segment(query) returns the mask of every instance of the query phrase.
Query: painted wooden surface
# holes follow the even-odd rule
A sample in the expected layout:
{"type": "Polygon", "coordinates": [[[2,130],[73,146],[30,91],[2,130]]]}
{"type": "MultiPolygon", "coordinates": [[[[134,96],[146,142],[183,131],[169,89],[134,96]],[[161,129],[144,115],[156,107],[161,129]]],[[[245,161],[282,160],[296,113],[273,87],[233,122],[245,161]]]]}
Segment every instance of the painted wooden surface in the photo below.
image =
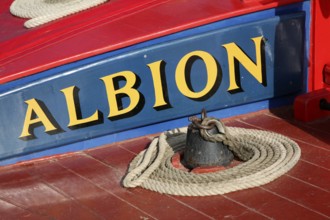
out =
{"type": "Polygon", "coordinates": [[[196,0],[187,1],[183,0],[113,0],[94,8],[67,17],[37,28],[27,30],[23,26],[25,19],[16,18],[10,14],[9,7],[13,0],[2,0],[0,4],[0,19],[1,23],[0,46],[0,84],[49,69],[58,66],[96,55],[122,48],[146,41],[210,23],[245,14],[299,2],[303,0],[288,0],[252,1],[230,0],[222,1],[206,0],[202,1],[196,0]]]}
{"type": "Polygon", "coordinates": [[[330,25],[330,19],[329,21],[330,11],[330,5],[329,1],[323,0],[318,1],[313,1],[311,9],[312,9],[312,21],[314,25],[311,30],[311,39],[313,43],[311,47],[310,65],[309,84],[309,90],[311,91],[321,89],[326,87],[330,87],[329,83],[324,83],[324,74],[325,66],[330,63],[330,56],[328,52],[330,48],[329,40],[330,32],[327,28],[323,28],[330,25]]]}
{"type": "Polygon", "coordinates": [[[106,145],[96,149],[67,154],[0,168],[0,209],[1,217],[5,219],[148,219],[302,219],[330,219],[329,187],[330,175],[330,146],[329,119],[309,124],[297,122],[292,117],[292,108],[281,108],[271,112],[266,110],[223,120],[229,126],[235,126],[273,131],[288,136],[297,142],[302,150],[302,155],[297,165],[285,175],[270,183],[260,187],[231,193],[221,196],[199,197],[194,198],[163,195],[139,188],[131,189],[122,188],[120,182],[125,173],[132,158],[149,144],[154,135],[142,137],[110,145],[106,145]]]}
{"type": "Polygon", "coordinates": [[[257,20],[241,24],[241,19],[221,22],[160,39],[155,42],[136,46],[95,57],[67,66],[57,68],[49,71],[53,75],[0,94],[0,119],[4,125],[10,125],[10,129],[6,126],[0,127],[0,159],[4,159],[94,138],[122,131],[196,114],[203,108],[211,111],[287,95],[293,95],[304,91],[304,78],[305,74],[304,63],[305,57],[304,42],[305,14],[301,12],[294,12],[290,9],[281,15],[273,17],[270,11],[246,16],[246,19],[257,20]]]}

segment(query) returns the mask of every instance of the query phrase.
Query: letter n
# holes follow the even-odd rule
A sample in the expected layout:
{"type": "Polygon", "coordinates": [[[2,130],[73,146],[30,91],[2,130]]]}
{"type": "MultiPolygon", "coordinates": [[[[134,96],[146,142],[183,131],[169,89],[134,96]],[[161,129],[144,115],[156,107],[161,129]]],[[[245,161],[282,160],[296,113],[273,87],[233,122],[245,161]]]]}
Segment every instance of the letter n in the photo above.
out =
{"type": "Polygon", "coordinates": [[[266,80],[264,68],[264,57],[262,45],[263,45],[263,36],[252,38],[250,39],[254,42],[256,54],[256,62],[253,62],[244,52],[241,48],[234,43],[230,43],[222,45],[227,51],[228,58],[229,74],[229,85],[228,92],[234,92],[238,90],[241,90],[240,86],[239,63],[244,66],[247,71],[261,84],[266,85],[266,80]]]}

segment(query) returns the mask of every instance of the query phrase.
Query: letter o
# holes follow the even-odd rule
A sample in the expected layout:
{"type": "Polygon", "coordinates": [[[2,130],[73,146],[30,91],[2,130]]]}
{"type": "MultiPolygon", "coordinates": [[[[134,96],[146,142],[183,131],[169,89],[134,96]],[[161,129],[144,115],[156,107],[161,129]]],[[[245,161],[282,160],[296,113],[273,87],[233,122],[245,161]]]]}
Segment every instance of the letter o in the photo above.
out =
{"type": "Polygon", "coordinates": [[[210,54],[204,51],[194,51],[185,55],[179,62],[177,66],[175,76],[176,84],[180,92],[185,96],[189,98],[196,99],[202,98],[210,92],[215,84],[217,79],[218,69],[217,63],[214,57],[210,54]],[[206,85],[203,90],[202,90],[198,92],[192,91],[187,84],[186,77],[185,75],[187,62],[194,57],[198,57],[203,60],[204,64],[205,63],[207,75],[207,81],[206,85]]]}

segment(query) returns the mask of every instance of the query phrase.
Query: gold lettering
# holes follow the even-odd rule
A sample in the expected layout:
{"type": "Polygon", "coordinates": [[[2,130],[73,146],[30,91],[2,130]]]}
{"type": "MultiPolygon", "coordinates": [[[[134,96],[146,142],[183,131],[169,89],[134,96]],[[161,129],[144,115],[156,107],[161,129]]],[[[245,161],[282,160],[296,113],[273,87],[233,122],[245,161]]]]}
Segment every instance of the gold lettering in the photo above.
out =
{"type": "Polygon", "coordinates": [[[157,108],[168,105],[169,104],[165,101],[163,84],[161,76],[161,65],[165,63],[163,62],[165,61],[161,60],[159,61],[158,61],[148,64],[149,69],[150,68],[153,80],[154,89],[155,97],[155,102],[153,107],[156,108],[157,108]]]}
{"type": "Polygon", "coordinates": [[[80,118],[82,117],[80,111],[80,106],[78,106],[79,101],[78,103],[76,100],[78,98],[78,94],[79,88],[75,86],[72,86],[61,90],[60,91],[64,93],[66,99],[67,107],[69,118],[69,122],[68,127],[72,128],[75,127],[79,126],[83,127],[85,125],[92,123],[94,123],[100,120],[99,117],[100,113],[97,109],[95,112],[92,116],[85,118],[80,118]]]}
{"type": "Polygon", "coordinates": [[[24,102],[28,105],[24,122],[22,132],[19,138],[23,139],[27,139],[34,138],[33,129],[36,126],[41,126],[38,124],[42,124],[45,128],[45,132],[49,133],[50,132],[56,131],[59,129],[51,121],[51,119],[47,115],[45,112],[45,109],[42,108],[42,106],[41,102],[35,99],[31,99],[24,102]]]}
{"type": "Polygon", "coordinates": [[[264,83],[263,72],[262,51],[262,46],[263,36],[252,38],[250,39],[254,42],[256,53],[256,63],[255,63],[234,43],[230,43],[222,45],[227,51],[228,56],[229,74],[230,85],[229,86],[228,91],[232,91],[234,90],[241,89],[239,85],[239,77],[237,73],[238,70],[236,69],[237,65],[235,65],[237,61],[243,65],[246,69],[259,83],[263,84],[264,83]]]}
{"type": "Polygon", "coordinates": [[[129,71],[124,71],[113,74],[100,78],[104,83],[106,88],[106,92],[108,100],[109,108],[109,113],[108,118],[111,118],[131,113],[138,105],[141,97],[139,92],[134,87],[137,81],[137,77],[133,72],[129,71]],[[124,109],[118,102],[120,98],[120,95],[124,95],[128,96],[130,100],[130,104],[124,109]],[[116,80],[120,79],[123,78],[126,80],[126,85],[121,88],[115,88],[116,80]]]}
{"type": "Polygon", "coordinates": [[[179,62],[177,66],[176,71],[175,78],[177,86],[180,92],[187,97],[194,99],[198,99],[203,97],[209,93],[215,85],[217,78],[218,71],[218,67],[216,61],[212,55],[204,51],[194,51],[185,55],[179,62]],[[189,60],[194,57],[202,59],[204,61],[206,68],[207,77],[207,81],[206,85],[204,89],[198,92],[192,91],[189,87],[186,80],[186,67],[189,60]]]}

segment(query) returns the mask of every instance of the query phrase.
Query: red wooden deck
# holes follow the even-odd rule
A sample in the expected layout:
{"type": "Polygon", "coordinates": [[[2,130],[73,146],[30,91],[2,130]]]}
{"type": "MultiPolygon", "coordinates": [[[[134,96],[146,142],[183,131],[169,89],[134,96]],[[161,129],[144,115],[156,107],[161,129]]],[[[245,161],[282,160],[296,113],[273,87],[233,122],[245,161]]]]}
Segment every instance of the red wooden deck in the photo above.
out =
{"type": "Polygon", "coordinates": [[[194,198],[163,195],[139,188],[127,189],[121,187],[120,182],[126,171],[129,161],[150,142],[152,136],[143,137],[90,150],[27,162],[0,168],[0,219],[166,219],[330,219],[330,119],[320,121],[307,124],[298,122],[292,119],[292,108],[283,108],[276,111],[262,111],[224,120],[227,125],[270,130],[289,136],[299,143],[302,150],[302,156],[297,165],[285,175],[266,185],[252,189],[235,192],[224,195],[194,198]]]}

